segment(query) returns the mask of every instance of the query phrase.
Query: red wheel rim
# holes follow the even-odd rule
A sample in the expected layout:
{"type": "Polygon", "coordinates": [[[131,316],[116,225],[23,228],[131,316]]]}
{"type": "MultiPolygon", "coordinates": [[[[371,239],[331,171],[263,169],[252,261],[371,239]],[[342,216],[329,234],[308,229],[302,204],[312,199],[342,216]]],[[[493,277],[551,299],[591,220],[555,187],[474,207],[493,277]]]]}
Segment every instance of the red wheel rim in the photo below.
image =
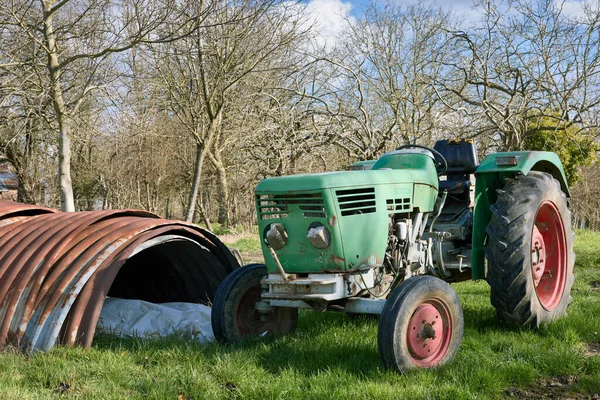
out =
{"type": "Polygon", "coordinates": [[[418,306],[410,318],[408,326],[407,339],[407,345],[412,362],[417,366],[421,368],[425,368],[432,367],[439,363],[446,353],[449,347],[452,333],[452,318],[448,307],[441,300],[435,299],[430,299],[418,306]]]}
{"type": "Polygon", "coordinates": [[[261,320],[255,308],[255,304],[261,299],[261,290],[260,285],[255,285],[247,290],[240,299],[236,310],[235,329],[236,332],[241,338],[259,336],[268,331],[267,324],[261,320]]]}
{"type": "Polygon", "coordinates": [[[567,262],[565,231],[559,211],[552,202],[544,201],[537,212],[532,234],[531,247],[531,268],[536,294],[541,304],[546,310],[551,311],[557,307],[562,298],[565,286],[567,262]]]}

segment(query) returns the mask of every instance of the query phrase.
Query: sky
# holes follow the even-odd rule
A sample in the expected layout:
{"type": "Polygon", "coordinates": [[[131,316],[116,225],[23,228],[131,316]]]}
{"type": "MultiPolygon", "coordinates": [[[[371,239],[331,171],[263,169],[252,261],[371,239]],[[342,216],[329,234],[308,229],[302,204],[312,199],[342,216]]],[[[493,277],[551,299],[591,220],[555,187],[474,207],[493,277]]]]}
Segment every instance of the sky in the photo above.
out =
{"type": "MultiPolygon", "coordinates": [[[[321,42],[333,43],[338,35],[342,32],[347,21],[351,21],[356,18],[360,18],[363,12],[362,11],[370,2],[370,0],[309,0],[307,4],[307,11],[314,16],[317,28],[322,38],[321,42]]],[[[476,18],[476,13],[471,8],[472,0],[430,0],[433,4],[437,4],[446,8],[450,8],[459,15],[469,18],[476,18]]],[[[396,0],[401,2],[405,5],[412,4],[416,4],[419,0],[396,0]]],[[[384,0],[376,0],[383,3],[384,0]]]]}
{"type": "MultiPolygon", "coordinates": [[[[355,18],[360,18],[362,14],[362,9],[368,5],[371,0],[309,0],[307,7],[309,12],[314,16],[318,30],[324,41],[329,43],[334,42],[336,37],[341,33],[347,21],[351,21],[355,18]]],[[[460,19],[473,20],[479,18],[478,12],[472,9],[473,0],[430,0],[431,4],[436,4],[444,8],[451,9],[460,19]]],[[[574,18],[583,16],[583,4],[582,0],[554,0],[557,5],[562,5],[563,12],[566,16],[574,18]]],[[[401,1],[403,5],[416,4],[420,0],[395,0],[401,1]]],[[[383,3],[384,0],[376,0],[383,3]]]]}

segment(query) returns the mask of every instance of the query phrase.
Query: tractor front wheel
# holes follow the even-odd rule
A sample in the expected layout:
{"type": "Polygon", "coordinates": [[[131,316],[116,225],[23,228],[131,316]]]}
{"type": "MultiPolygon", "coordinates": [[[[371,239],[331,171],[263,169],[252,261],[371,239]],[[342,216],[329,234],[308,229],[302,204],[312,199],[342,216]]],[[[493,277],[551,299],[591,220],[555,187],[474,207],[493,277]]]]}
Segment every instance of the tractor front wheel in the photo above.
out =
{"type": "Polygon", "coordinates": [[[457,352],[462,341],[463,329],[463,315],[461,306],[455,291],[449,284],[437,278],[429,276],[418,276],[409,279],[404,282],[391,293],[384,306],[380,319],[378,334],[378,351],[384,366],[397,370],[402,373],[417,368],[432,368],[441,366],[450,362],[457,352]]]}
{"type": "Polygon", "coordinates": [[[488,264],[487,280],[491,288],[491,303],[495,307],[500,320],[513,325],[534,327],[566,314],[566,309],[571,300],[570,292],[574,281],[573,268],[575,257],[573,250],[573,236],[571,228],[571,216],[565,195],[562,191],[559,182],[547,173],[531,172],[525,176],[519,176],[507,180],[503,189],[498,191],[498,198],[495,204],[491,206],[492,218],[487,228],[488,238],[486,253],[488,264]]]}
{"type": "Polygon", "coordinates": [[[211,313],[211,320],[214,337],[217,341],[227,343],[235,343],[259,337],[277,338],[293,332],[296,327],[299,311],[295,308],[274,307],[271,311],[258,311],[255,306],[261,299],[261,279],[267,274],[265,264],[250,264],[236,270],[226,277],[218,288],[215,296],[211,313]]]}

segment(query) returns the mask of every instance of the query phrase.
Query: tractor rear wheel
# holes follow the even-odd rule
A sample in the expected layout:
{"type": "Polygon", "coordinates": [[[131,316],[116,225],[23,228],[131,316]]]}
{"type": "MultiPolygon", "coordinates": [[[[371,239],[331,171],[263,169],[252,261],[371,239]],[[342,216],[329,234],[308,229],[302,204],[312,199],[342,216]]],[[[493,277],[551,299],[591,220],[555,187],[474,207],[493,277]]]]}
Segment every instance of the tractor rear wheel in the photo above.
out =
{"type": "Polygon", "coordinates": [[[491,303],[496,309],[499,319],[510,324],[520,326],[537,326],[566,314],[566,308],[572,300],[570,293],[574,281],[573,268],[575,257],[573,250],[573,234],[571,228],[571,214],[568,208],[566,196],[561,190],[560,183],[549,174],[540,172],[531,172],[525,176],[520,176],[507,180],[503,189],[498,191],[498,198],[495,204],[491,206],[492,218],[487,228],[488,240],[486,250],[488,265],[487,280],[491,288],[491,303]]]}
{"type": "Polygon", "coordinates": [[[218,288],[215,296],[211,314],[211,320],[214,337],[217,341],[227,343],[236,343],[258,337],[277,338],[293,332],[296,327],[299,311],[295,308],[274,307],[270,312],[260,312],[254,307],[261,299],[261,279],[267,274],[265,264],[251,264],[235,270],[225,278],[218,288]]]}
{"type": "Polygon", "coordinates": [[[378,336],[378,349],[381,360],[385,367],[395,369],[402,373],[417,368],[432,368],[441,366],[450,362],[457,352],[462,341],[464,323],[461,305],[454,289],[447,283],[437,278],[429,276],[418,276],[406,280],[391,293],[385,304],[380,317],[378,336]]]}

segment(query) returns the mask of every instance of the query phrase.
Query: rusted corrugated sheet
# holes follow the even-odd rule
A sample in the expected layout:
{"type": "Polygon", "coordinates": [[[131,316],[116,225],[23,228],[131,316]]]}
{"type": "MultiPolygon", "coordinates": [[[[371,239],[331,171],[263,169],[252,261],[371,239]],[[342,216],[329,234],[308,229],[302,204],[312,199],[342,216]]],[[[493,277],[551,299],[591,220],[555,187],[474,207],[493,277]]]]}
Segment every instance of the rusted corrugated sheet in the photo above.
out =
{"type": "Polygon", "coordinates": [[[165,220],[149,212],[131,210],[64,213],[44,208],[9,202],[0,202],[0,345],[18,345],[27,351],[48,350],[56,344],[91,346],[96,324],[106,296],[140,299],[159,303],[173,301],[210,302],[219,284],[225,276],[239,265],[226,246],[211,233],[196,226],[179,221],[165,220]]]}

